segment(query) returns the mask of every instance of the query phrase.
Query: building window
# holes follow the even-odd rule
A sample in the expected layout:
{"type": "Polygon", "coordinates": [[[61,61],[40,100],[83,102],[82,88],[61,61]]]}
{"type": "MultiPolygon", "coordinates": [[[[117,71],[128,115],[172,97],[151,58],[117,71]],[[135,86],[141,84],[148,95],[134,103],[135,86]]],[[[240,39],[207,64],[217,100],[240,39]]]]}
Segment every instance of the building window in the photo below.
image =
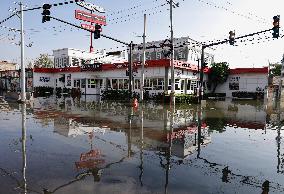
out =
{"type": "Polygon", "coordinates": [[[163,78],[159,78],[158,77],[157,82],[156,90],[164,90],[164,79],[163,78]]]}
{"type": "Polygon", "coordinates": [[[179,79],[175,79],[175,90],[180,90],[180,81],[179,83],[180,80],[179,79]]]}
{"type": "Polygon", "coordinates": [[[187,90],[192,90],[190,89],[191,81],[189,80],[187,80],[187,90]]]}
{"type": "Polygon", "coordinates": [[[140,89],[140,80],[139,79],[135,79],[134,89],[140,89]]]}
{"type": "Polygon", "coordinates": [[[190,86],[190,90],[194,91],[195,90],[197,89],[198,85],[198,81],[193,81],[192,79],[190,86]]]}
{"type": "Polygon", "coordinates": [[[79,79],[75,79],[74,82],[74,88],[80,88],[80,80],[79,79]]]}
{"type": "Polygon", "coordinates": [[[95,79],[88,79],[88,88],[95,88],[96,86],[96,84],[95,79]]]}
{"type": "Polygon", "coordinates": [[[126,91],[129,87],[129,83],[128,85],[129,81],[128,79],[124,79],[124,88],[126,91]]]}
{"type": "Polygon", "coordinates": [[[112,89],[118,89],[118,80],[116,79],[112,79],[112,89]]]}
{"type": "Polygon", "coordinates": [[[106,81],[106,87],[107,89],[111,89],[111,80],[107,78],[106,81]]]}
{"type": "Polygon", "coordinates": [[[124,87],[123,79],[119,79],[118,82],[119,80],[119,88],[117,89],[123,89],[124,87]]]}
{"type": "Polygon", "coordinates": [[[229,81],[229,90],[239,90],[239,83],[240,77],[231,77],[229,81]]]}
{"type": "Polygon", "coordinates": [[[81,79],[81,88],[85,88],[86,86],[86,79],[81,79]]]}

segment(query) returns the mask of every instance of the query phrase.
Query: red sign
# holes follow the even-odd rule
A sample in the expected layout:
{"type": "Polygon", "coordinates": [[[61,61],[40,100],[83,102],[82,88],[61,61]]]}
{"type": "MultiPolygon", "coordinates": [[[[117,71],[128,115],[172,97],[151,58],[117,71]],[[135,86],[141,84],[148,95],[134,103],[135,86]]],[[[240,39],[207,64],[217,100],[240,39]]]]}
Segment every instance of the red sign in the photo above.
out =
{"type": "MultiPolygon", "coordinates": [[[[81,24],[81,27],[88,30],[93,31],[95,31],[95,26],[87,24],[81,24]]],[[[99,30],[102,31],[102,29],[99,30]]]]}
{"type": "Polygon", "coordinates": [[[100,150],[91,150],[91,151],[86,153],[82,153],[80,157],[80,161],[82,161],[90,159],[101,156],[101,154],[100,150]]]}
{"type": "Polygon", "coordinates": [[[93,14],[83,11],[79,10],[75,10],[75,18],[81,20],[88,22],[89,22],[101,25],[106,25],[106,17],[104,16],[100,16],[93,14]]]}

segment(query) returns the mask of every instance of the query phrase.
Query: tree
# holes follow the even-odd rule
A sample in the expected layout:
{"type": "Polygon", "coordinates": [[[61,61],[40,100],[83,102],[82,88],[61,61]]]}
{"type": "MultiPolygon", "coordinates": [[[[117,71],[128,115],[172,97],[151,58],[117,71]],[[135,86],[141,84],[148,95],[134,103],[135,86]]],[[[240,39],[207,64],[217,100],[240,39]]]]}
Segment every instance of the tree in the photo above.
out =
{"type": "Polygon", "coordinates": [[[213,88],[212,92],[215,93],[216,87],[217,89],[218,84],[222,84],[222,83],[226,82],[227,79],[229,75],[230,71],[229,66],[227,62],[222,62],[218,63],[212,63],[210,69],[210,71],[208,77],[209,82],[213,88]]]}
{"type": "Polygon", "coordinates": [[[272,77],[276,76],[280,76],[281,74],[282,65],[277,63],[273,64],[270,64],[271,69],[270,70],[269,75],[272,77]]]}
{"type": "Polygon", "coordinates": [[[49,58],[48,54],[40,54],[40,56],[35,60],[34,65],[36,67],[52,68],[53,68],[53,61],[49,58]]]}

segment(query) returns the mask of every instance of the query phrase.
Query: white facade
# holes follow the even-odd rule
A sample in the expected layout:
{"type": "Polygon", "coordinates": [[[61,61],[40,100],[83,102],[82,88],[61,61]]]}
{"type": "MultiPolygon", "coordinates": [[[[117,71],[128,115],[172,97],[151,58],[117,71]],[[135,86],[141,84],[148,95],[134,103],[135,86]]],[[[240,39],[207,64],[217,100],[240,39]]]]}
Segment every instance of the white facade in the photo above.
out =
{"type": "Polygon", "coordinates": [[[230,75],[225,83],[218,85],[215,92],[218,93],[226,93],[226,97],[232,97],[232,92],[242,91],[249,92],[258,92],[263,91],[265,92],[268,86],[268,78],[267,73],[243,73],[241,74],[232,74],[230,75]]]}
{"type": "MultiPolygon", "coordinates": [[[[201,59],[201,43],[192,39],[188,37],[183,37],[179,38],[174,38],[174,43],[175,49],[174,59],[177,60],[188,62],[194,64],[196,64],[198,59],[201,59]]],[[[167,57],[167,53],[169,50],[170,40],[165,39],[167,40],[154,41],[146,43],[146,60],[157,60],[169,58],[169,54],[167,57]]],[[[135,61],[142,61],[143,53],[142,46],[144,45],[139,45],[135,47],[133,59],[135,61]]],[[[210,64],[214,62],[214,60],[213,49],[209,48],[207,48],[205,54],[205,58],[207,63],[210,64]]]]}
{"type": "Polygon", "coordinates": [[[72,67],[82,66],[84,64],[88,64],[96,62],[99,63],[119,63],[126,62],[127,60],[127,51],[123,51],[118,55],[115,56],[111,55],[104,50],[92,52],[92,53],[82,50],[70,48],[62,48],[64,49],[53,50],[54,62],[54,64],[55,68],[59,68],[72,67]]]}
{"type": "MultiPolygon", "coordinates": [[[[68,88],[70,89],[75,88],[80,88],[82,94],[101,94],[101,90],[110,89],[129,90],[128,82],[129,78],[126,74],[126,69],[115,69],[117,70],[104,71],[68,72],[46,73],[34,72],[34,87],[44,86],[45,87],[50,87],[57,88],[55,87],[68,88]],[[65,78],[65,82],[62,81],[63,76],[65,78]],[[85,86],[87,82],[87,88],[85,86]]],[[[166,92],[170,93],[170,81],[171,77],[170,72],[167,68],[163,67],[149,67],[145,69],[145,79],[144,86],[145,90],[149,91],[149,95],[166,92]],[[166,85],[165,80],[168,76],[168,88],[165,88],[166,85]]],[[[175,74],[176,83],[175,85],[176,93],[181,94],[191,94],[195,92],[198,85],[198,76],[194,74],[194,72],[187,70],[182,70],[176,69],[175,74]]],[[[140,92],[141,69],[139,68],[134,74],[134,92],[140,92]]]]}

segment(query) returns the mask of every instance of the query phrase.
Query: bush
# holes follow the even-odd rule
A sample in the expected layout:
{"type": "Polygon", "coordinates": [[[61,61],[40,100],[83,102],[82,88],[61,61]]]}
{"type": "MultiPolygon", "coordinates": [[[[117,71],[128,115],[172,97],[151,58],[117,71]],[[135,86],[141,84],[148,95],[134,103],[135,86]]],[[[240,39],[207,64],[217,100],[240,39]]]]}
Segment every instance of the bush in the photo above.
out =
{"type": "Polygon", "coordinates": [[[236,92],[232,92],[232,97],[238,98],[243,99],[241,98],[246,98],[259,99],[263,99],[264,97],[264,92],[251,92],[240,91],[236,92]]]}
{"type": "Polygon", "coordinates": [[[37,87],[34,87],[34,97],[47,97],[53,95],[53,89],[52,87],[48,87],[41,86],[37,87]]]}
{"type": "Polygon", "coordinates": [[[199,97],[188,94],[178,94],[177,96],[176,94],[175,101],[177,103],[198,103],[198,98],[199,97]]]}

